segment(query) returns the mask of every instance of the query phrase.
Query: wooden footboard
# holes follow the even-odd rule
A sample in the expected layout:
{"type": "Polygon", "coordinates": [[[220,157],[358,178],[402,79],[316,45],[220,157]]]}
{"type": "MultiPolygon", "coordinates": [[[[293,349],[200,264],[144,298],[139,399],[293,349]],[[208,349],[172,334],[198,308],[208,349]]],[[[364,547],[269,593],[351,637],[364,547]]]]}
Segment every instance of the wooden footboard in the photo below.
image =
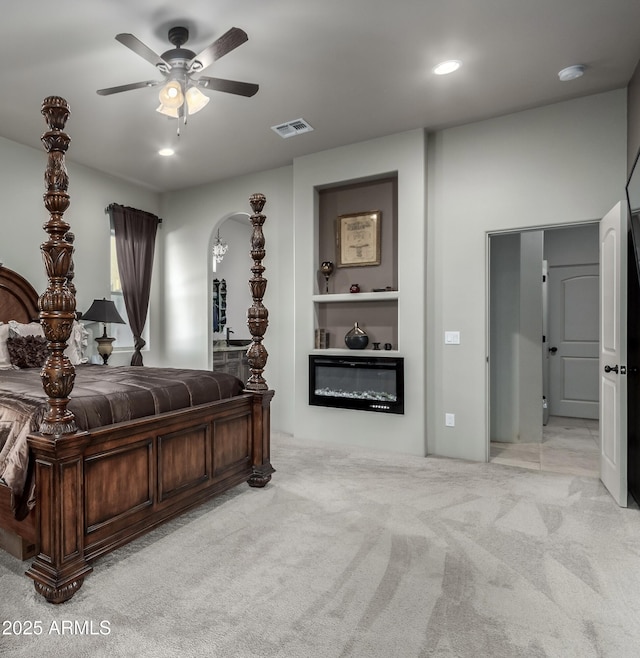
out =
{"type": "Polygon", "coordinates": [[[107,428],[91,433],[91,444],[85,449],[83,471],[83,523],[85,558],[89,561],[129,541],[159,524],[210,497],[248,480],[252,473],[252,419],[251,396],[243,396],[231,402],[219,403],[199,409],[175,413],[161,423],[153,417],[133,427],[107,428]]]}
{"type": "Polygon", "coordinates": [[[92,561],[215,495],[246,481],[252,486],[265,486],[273,471],[269,459],[269,404],[274,391],[247,393],[232,399],[57,438],[39,434],[30,436],[29,442],[36,458],[37,506],[39,513],[40,551],[27,573],[35,582],[36,589],[50,602],[59,603],[71,598],[91,569],[92,561]]]}

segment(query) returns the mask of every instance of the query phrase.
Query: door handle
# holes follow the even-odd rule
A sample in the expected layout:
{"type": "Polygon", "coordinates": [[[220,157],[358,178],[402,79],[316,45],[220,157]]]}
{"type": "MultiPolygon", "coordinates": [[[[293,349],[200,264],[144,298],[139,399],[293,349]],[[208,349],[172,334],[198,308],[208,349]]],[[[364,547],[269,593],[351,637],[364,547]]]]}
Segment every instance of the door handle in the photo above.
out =
{"type": "Polygon", "coordinates": [[[616,374],[620,371],[619,370],[617,363],[616,365],[612,367],[608,365],[605,365],[604,368],[604,372],[606,373],[615,372],[616,374]]]}
{"type": "Polygon", "coordinates": [[[549,353],[554,354],[558,351],[558,348],[556,347],[552,347],[550,348],[549,349],[549,353]]]}

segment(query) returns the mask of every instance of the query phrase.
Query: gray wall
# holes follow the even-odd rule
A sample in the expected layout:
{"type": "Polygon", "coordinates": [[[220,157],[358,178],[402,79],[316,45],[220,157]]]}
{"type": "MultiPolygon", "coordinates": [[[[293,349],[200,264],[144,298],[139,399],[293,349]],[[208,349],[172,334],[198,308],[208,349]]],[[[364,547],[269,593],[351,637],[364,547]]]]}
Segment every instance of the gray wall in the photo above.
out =
{"type": "Polygon", "coordinates": [[[544,257],[548,262],[549,268],[563,266],[591,263],[599,263],[599,227],[597,223],[593,223],[580,226],[575,226],[545,231],[544,238],[544,257]]]}
{"type": "MultiPolygon", "coordinates": [[[[67,159],[67,167],[70,180],[69,191],[71,203],[65,217],[75,235],[74,268],[78,310],[87,310],[93,299],[110,296],[110,231],[109,220],[104,210],[112,202],[139,208],[160,215],[160,195],[154,192],[73,163],[73,132],[70,126],[69,131],[72,140],[67,159]]],[[[0,258],[6,267],[15,270],[28,279],[40,293],[44,291],[47,282],[39,246],[48,237],[42,228],[49,216],[43,204],[44,185],[43,180],[47,159],[46,151],[29,148],[0,137],[0,195],[3,201],[2,238],[0,245],[0,258]]],[[[145,353],[145,363],[151,365],[159,363],[162,357],[161,328],[163,320],[161,316],[162,240],[162,226],[156,244],[156,254],[150,304],[150,334],[149,349],[145,353]]],[[[116,365],[130,362],[131,352],[119,352],[117,342],[109,364],[116,365]]],[[[95,354],[95,342],[90,340],[90,348],[95,354]]],[[[87,328],[92,331],[97,325],[91,324],[87,328]]]]}
{"type": "MultiPolygon", "coordinates": [[[[210,280],[211,276],[210,248],[216,231],[228,218],[241,213],[250,213],[249,196],[259,191],[266,195],[264,235],[266,240],[265,277],[268,282],[264,303],[269,312],[269,327],[263,341],[269,355],[264,375],[268,384],[277,391],[272,406],[272,427],[291,432],[293,428],[293,352],[291,347],[294,343],[293,264],[293,198],[292,167],[284,167],[213,184],[200,186],[165,195],[163,201],[165,224],[163,228],[164,276],[162,283],[164,291],[163,326],[164,363],[169,366],[199,368],[208,368],[211,362],[210,280]]],[[[252,262],[247,252],[245,263],[248,268],[252,262]]]]}
{"type": "Polygon", "coordinates": [[[488,374],[486,360],[489,342],[487,332],[487,236],[489,232],[597,220],[623,198],[626,167],[626,90],[619,90],[446,130],[436,134],[430,152],[428,221],[431,228],[428,256],[431,287],[426,311],[431,317],[431,340],[427,357],[429,367],[428,380],[438,383],[427,391],[429,451],[441,455],[482,460],[487,459],[488,403],[488,374]],[[460,330],[461,345],[442,347],[444,330],[460,330]],[[444,428],[444,412],[456,413],[456,428],[444,428]]]}
{"type": "Polygon", "coordinates": [[[426,301],[425,250],[427,235],[425,219],[425,183],[426,179],[425,134],[421,129],[403,133],[305,156],[294,160],[295,270],[295,335],[294,354],[295,364],[294,433],[301,439],[329,441],[422,455],[426,453],[425,410],[426,341],[425,308],[426,301]],[[337,185],[372,179],[397,174],[397,190],[398,323],[397,356],[405,357],[405,414],[401,415],[312,407],[308,405],[308,356],[314,345],[314,321],[315,305],[311,298],[317,290],[317,272],[320,262],[317,243],[319,214],[318,190],[337,185]]]}
{"type": "Polygon", "coordinates": [[[491,441],[506,442],[516,442],[519,436],[519,370],[520,294],[520,233],[508,233],[492,236],[490,242],[490,437],[491,441]]]}
{"type": "Polygon", "coordinates": [[[521,233],[492,235],[490,241],[490,348],[489,357],[490,385],[490,440],[502,442],[540,442],[542,437],[542,290],[541,280],[543,255],[543,231],[527,231],[521,233]]]}
{"type": "Polygon", "coordinates": [[[521,235],[520,263],[521,267],[520,286],[520,307],[519,390],[519,403],[518,407],[520,427],[518,440],[529,442],[540,442],[542,438],[542,289],[543,231],[528,231],[521,235]]]}
{"type": "Polygon", "coordinates": [[[640,63],[639,63],[628,85],[627,122],[628,139],[627,140],[627,171],[630,173],[640,146],[640,63]]]}

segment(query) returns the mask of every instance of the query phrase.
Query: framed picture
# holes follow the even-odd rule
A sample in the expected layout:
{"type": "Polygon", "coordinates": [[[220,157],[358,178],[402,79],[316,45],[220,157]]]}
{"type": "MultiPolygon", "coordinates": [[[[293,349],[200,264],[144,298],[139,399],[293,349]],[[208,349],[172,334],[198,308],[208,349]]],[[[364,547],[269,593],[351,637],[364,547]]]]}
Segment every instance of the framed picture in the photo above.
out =
{"type": "Polygon", "coordinates": [[[369,266],[379,265],[381,257],[380,242],[381,211],[371,211],[338,216],[336,223],[337,260],[337,267],[369,266]]]}

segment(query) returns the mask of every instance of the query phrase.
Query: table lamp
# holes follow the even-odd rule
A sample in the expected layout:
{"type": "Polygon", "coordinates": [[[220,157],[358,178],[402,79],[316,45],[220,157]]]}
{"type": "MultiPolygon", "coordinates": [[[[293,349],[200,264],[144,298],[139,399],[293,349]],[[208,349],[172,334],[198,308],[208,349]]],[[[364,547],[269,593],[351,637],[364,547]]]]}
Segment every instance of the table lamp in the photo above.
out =
{"type": "Polygon", "coordinates": [[[101,300],[94,300],[87,312],[82,315],[82,320],[87,321],[102,322],[104,327],[102,336],[94,338],[98,344],[97,350],[103,360],[104,365],[107,365],[108,360],[113,350],[113,343],[115,338],[107,336],[107,323],[115,323],[124,324],[125,322],[119,314],[113,301],[104,298],[101,300]]]}

